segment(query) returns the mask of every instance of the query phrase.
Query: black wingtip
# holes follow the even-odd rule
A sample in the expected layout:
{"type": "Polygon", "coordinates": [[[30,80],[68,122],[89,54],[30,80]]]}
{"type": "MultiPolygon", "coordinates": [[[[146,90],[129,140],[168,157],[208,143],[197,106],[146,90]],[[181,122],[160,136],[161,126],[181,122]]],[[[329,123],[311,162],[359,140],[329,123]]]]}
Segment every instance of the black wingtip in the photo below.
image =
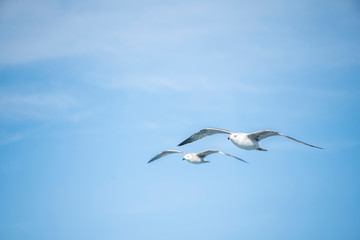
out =
{"type": "Polygon", "coordinates": [[[319,149],[326,150],[324,148],[312,145],[309,146],[319,149]]]}
{"type": "Polygon", "coordinates": [[[238,159],[241,161],[245,163],[250,164],[250,163],[242,159],[238,159]]]}
{"type": "Polygon", "coordinates": [[[182,146],[188,143],[186,139],[185,141],[184,141],[177,145],[178,147],[181,146],[182,146]]]}
{"type": "Polygon", "coordinates": [[[247,162],[247,161],[237,157],[233,156],[234,158],[241,161],[249,164],[249,162],[247,162]]]}

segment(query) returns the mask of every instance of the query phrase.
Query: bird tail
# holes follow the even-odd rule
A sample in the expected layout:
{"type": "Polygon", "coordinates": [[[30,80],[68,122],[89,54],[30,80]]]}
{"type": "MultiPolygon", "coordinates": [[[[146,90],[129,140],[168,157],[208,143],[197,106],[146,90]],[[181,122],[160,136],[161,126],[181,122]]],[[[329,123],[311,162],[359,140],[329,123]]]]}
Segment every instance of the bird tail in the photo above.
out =
{"type": "Polygon", "coordinates": [[[269,150],[264,149],[260,147],[255,150],[263,151],[267,151],[269,150]]]}

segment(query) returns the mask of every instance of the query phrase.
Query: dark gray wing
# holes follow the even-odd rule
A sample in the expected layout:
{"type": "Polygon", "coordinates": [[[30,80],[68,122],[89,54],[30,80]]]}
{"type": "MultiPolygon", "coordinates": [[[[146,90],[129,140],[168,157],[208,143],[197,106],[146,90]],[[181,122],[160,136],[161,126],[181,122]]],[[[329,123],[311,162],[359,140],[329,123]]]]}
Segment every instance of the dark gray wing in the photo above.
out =
{"type": "Polygon", "coordinates": [[[164,151],[161,153],[157,155],[147,162],[149,163],[160,158],[170,154],[177,153],[181,153],[186,154],[185,152],[176,150],[168,150],[164,151]]]}
{"type": "Polygon", "coordinates": [[[214,128],[205,128],[196,133],[192,135],[188,138],[179,144],[178,146],[180,146],[196,141],[205,137],[210,136],[216,134],[231,134],[231,132],[227,130],[214,128]]]}
{"type": "Polygon", "coordinates": [[[266,138],[274,136],[283,136],[295,141],[306,145],[312,147],[320,149],[324,149],[323,148],[312,145],[301,141],[286,135],[276,131],[272,130],[264,130],[255,132],[249,134],[248,137],[253,139],[257,141],[260,141],[266,138]]]}
{"type": "Polygon", "coordinates": [[[208,149],[210,150],[206,150],[202,152],[195,154],[201,158],[203,158],[209,155],[214,153],[218,153],[226,155],[237,159],[244,162],[248,163],[248,162],[244,160],[229,154],[216,150],[212,149],[208,149]]]}

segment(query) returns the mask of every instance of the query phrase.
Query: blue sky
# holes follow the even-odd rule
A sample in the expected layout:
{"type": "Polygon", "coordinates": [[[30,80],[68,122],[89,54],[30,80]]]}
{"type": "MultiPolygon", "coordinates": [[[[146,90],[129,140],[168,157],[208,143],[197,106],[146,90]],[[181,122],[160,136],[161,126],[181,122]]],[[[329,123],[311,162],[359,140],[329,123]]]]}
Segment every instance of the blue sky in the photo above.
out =
{"type": "Polygon", "coordinates": [[[263,239],[360,239],[360,187],[360,147],[358,120],[360,116],[360,5],[355,1],[281,1],[105,1],[10,1],[4,0],[0,5],[0,239],[263,239]],[[215,136],[179,148],[175,146],[193,133],[205,127],[215,127],[244,132],[273,129],[326,149],[314,149],[280,137],[263,140],[260,144],[269,152],[247,151],[235,147],[222,136],[215,136]],[[156,154],[167,149],[179,149],[189,152],[198,152],[210,148],[215,148],[247,160],[249,165],[221,155],[208,156],[209,164],[193,165],[181,160],[181,155],[172,155],[149,164],[145,163],[156,154]]]}

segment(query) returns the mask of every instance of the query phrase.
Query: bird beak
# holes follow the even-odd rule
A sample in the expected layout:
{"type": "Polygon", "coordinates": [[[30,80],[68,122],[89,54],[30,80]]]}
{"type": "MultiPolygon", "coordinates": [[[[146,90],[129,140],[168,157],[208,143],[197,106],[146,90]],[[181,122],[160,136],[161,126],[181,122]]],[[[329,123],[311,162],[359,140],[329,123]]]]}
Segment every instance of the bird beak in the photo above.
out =
{"type": "Polygon", "coordinates": [[[230,140],[230,137],[228,137],[228,140],[230,140]]]}
{"type": "Polygon", "coordinates": [[[184,160],[185,160],[185,158],[181,159],[184,160]]]}

